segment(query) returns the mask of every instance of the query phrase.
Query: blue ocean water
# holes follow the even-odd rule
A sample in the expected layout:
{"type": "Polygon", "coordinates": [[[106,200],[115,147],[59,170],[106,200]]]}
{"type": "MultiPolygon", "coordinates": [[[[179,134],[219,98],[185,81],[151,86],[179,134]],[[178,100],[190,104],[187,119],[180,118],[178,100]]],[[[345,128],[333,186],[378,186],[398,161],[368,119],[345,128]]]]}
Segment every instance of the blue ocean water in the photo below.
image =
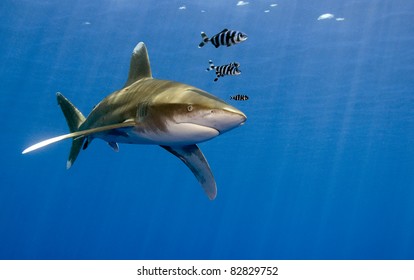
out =
{"type": "Polygon", "coordinates": [[[338,1],[326,0],[264,0],[236,5],[241,1],[159,1],[105,0],[101,1],[3,0],[0,5],[0,75],[1,79],[0,110],[2,159],[0,181],[0,259],[414,259],[414,24],[414,2],[405,0],[338,1]],[[140,40],[146,42],[154,77],[179,81],[196,86],[214,94],[242,110],[249,117],[245,125],[200,145],[210,164],[218,184],[218,195],[215,201],[208,200],[192,173],[175,157],[156,146],[138,145],[121,145],[119,153],[115,153],[102,141],[94,141],[69,171],[65,167],[71,141],[58,143],[27,155],[20,154],[23,149],[41,140],[69,132],[64,117],[57,105],[55,94],[59,90],[86,115],[105,96],[123,86],[127,77],[131,51],[140,40]],[[240,30],[250,35],[247,41],[233,47],[216,49],[210,44],[198,49],[201,30],[211,36],[225,28],[240,30]],[[240,61],[242,74],[236,77],[225,77],[214,83],[214,73],[204,71],[210,58],[217,64],[240,61]],[[229,95],[247,94],[251,98],[243,102],[229,101],[229,95]],[[317,20],[319,16],[328,13],[335,15],[331,19],[317,20]]]}

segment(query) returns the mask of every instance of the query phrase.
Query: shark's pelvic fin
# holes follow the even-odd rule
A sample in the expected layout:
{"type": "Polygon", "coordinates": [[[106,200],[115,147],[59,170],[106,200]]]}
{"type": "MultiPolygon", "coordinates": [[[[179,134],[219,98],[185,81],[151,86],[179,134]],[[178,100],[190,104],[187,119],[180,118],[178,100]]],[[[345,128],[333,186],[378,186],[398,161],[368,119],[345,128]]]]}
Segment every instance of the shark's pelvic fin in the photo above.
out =
{"type": "Polygon", "coordinates": [[[108,142],[108,144],[115,152],[119,152],[119,145],[115,142],[108,142]]]}
{"type": "Polygon", "coordinates": [[[108,131],[115,129],[130,127],[134,127],[136,125],[135,121],[126,121],[126,122],[110,125],[95,128],[83,130],[63,135],[51,138],[40,142],[36,144],[29,147],[22,152],[22,154],[25,154],[54,143],[67,139],[72,138],[76,139],[78,138],[82,138],[89,135],[101,132],[108,131]]]}
{"type": "Polygon", "coordinates": [[[194,145],[189,145],[180,147],[160,146],[165,149],[171,153],[176,156],[186,164],[193,173],[202,186],[205,192],[211,201],[215,198],[217,194],[217,190],[215,180],[208,163],[206,159],[201,151],[197,145],[193,144],[194,145]]]}
{"type": "Polygon", "coordinates": [[[130,68],[128,78],[124,87],[126,87],[141,79],[146,78],[152,78],[152,74],[148,55],[146,47],[144,43],[140,41],[134,49],[131,57],[130,64],[130,68]]]}

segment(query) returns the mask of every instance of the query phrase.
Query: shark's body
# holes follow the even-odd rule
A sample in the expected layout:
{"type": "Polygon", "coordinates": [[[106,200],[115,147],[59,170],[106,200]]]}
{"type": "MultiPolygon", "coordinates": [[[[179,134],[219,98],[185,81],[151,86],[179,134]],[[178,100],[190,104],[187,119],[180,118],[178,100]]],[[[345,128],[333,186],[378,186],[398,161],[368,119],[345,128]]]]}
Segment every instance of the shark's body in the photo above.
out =
{"type": "Polygon", "coordinates": [[[141,144],[152,144],[159,145],[179,158],[188,166],[200,183],[210,199],[214,199],[216,195],[216,184],[206,159],[196,144],[208,140],[240,125],[246,121],[246,116],[240,111],[214,96],[197,88],[177,82],[154,79],[152,76],[147,51],[144,43],[139,43],[133,51],[128,79],[124,88],[109,95],[98,104],[85,119],[82,113],[61,94],[57,94],[58,102],[66,118],[71,133],[45,140],[26,149],[22,153],[27,153],[50,144],[72,137],[73,141],[66,168],[70,168],[76,159],[81,148],[85,149],[94,138],[100,138],[107,142],[114,150],[118,152],[118,143],[141,144]]]}

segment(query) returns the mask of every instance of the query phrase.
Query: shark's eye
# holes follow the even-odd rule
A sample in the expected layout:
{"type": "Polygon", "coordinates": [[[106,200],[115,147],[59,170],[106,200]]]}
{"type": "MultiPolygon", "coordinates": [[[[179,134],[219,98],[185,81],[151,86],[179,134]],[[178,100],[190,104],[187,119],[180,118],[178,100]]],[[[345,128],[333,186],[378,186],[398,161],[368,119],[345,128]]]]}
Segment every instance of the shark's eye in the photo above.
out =
{"type": "Polygon", "coordinates": [[[188,105],[187,108],[188,112],[191,112],[193,110],[193,106],[192,105],[188,105]]]}

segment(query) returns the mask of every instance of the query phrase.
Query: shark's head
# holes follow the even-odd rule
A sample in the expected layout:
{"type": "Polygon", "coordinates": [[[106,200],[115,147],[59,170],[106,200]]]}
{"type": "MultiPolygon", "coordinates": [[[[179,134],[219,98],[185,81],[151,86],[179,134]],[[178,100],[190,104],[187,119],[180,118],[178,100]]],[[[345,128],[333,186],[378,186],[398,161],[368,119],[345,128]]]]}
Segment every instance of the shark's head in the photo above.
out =
{"type": "Polygon", "coordinates": [[[183,104],[186,106],[185,110],[176,116],[175,120],[180,123],[190,123],[210,128],[217,130],[219,134],[221,134],[239,126],[245,123],[247,119],[246,115],[244,113],[220,99],[208,93],[196,88],[190,88],[184,92],[183,104]]]}
{"type": "Polygon", "coordinates": [[[153,104],[149,104],[148,108],[143,108],[144,113],[140,115],[156,115],[157,119],[156,123],[151,124],[151,127],[163,127],[164,138],[171,142],[179,144],[192,144],[206,141],[241,125],[244,124],[247,118],[244,113],[220,99],[206,92],[196,88],[182,84],[177,84],[174,86],[170,86],[168,90],[165,94],[161,94],[153,104]]]}

